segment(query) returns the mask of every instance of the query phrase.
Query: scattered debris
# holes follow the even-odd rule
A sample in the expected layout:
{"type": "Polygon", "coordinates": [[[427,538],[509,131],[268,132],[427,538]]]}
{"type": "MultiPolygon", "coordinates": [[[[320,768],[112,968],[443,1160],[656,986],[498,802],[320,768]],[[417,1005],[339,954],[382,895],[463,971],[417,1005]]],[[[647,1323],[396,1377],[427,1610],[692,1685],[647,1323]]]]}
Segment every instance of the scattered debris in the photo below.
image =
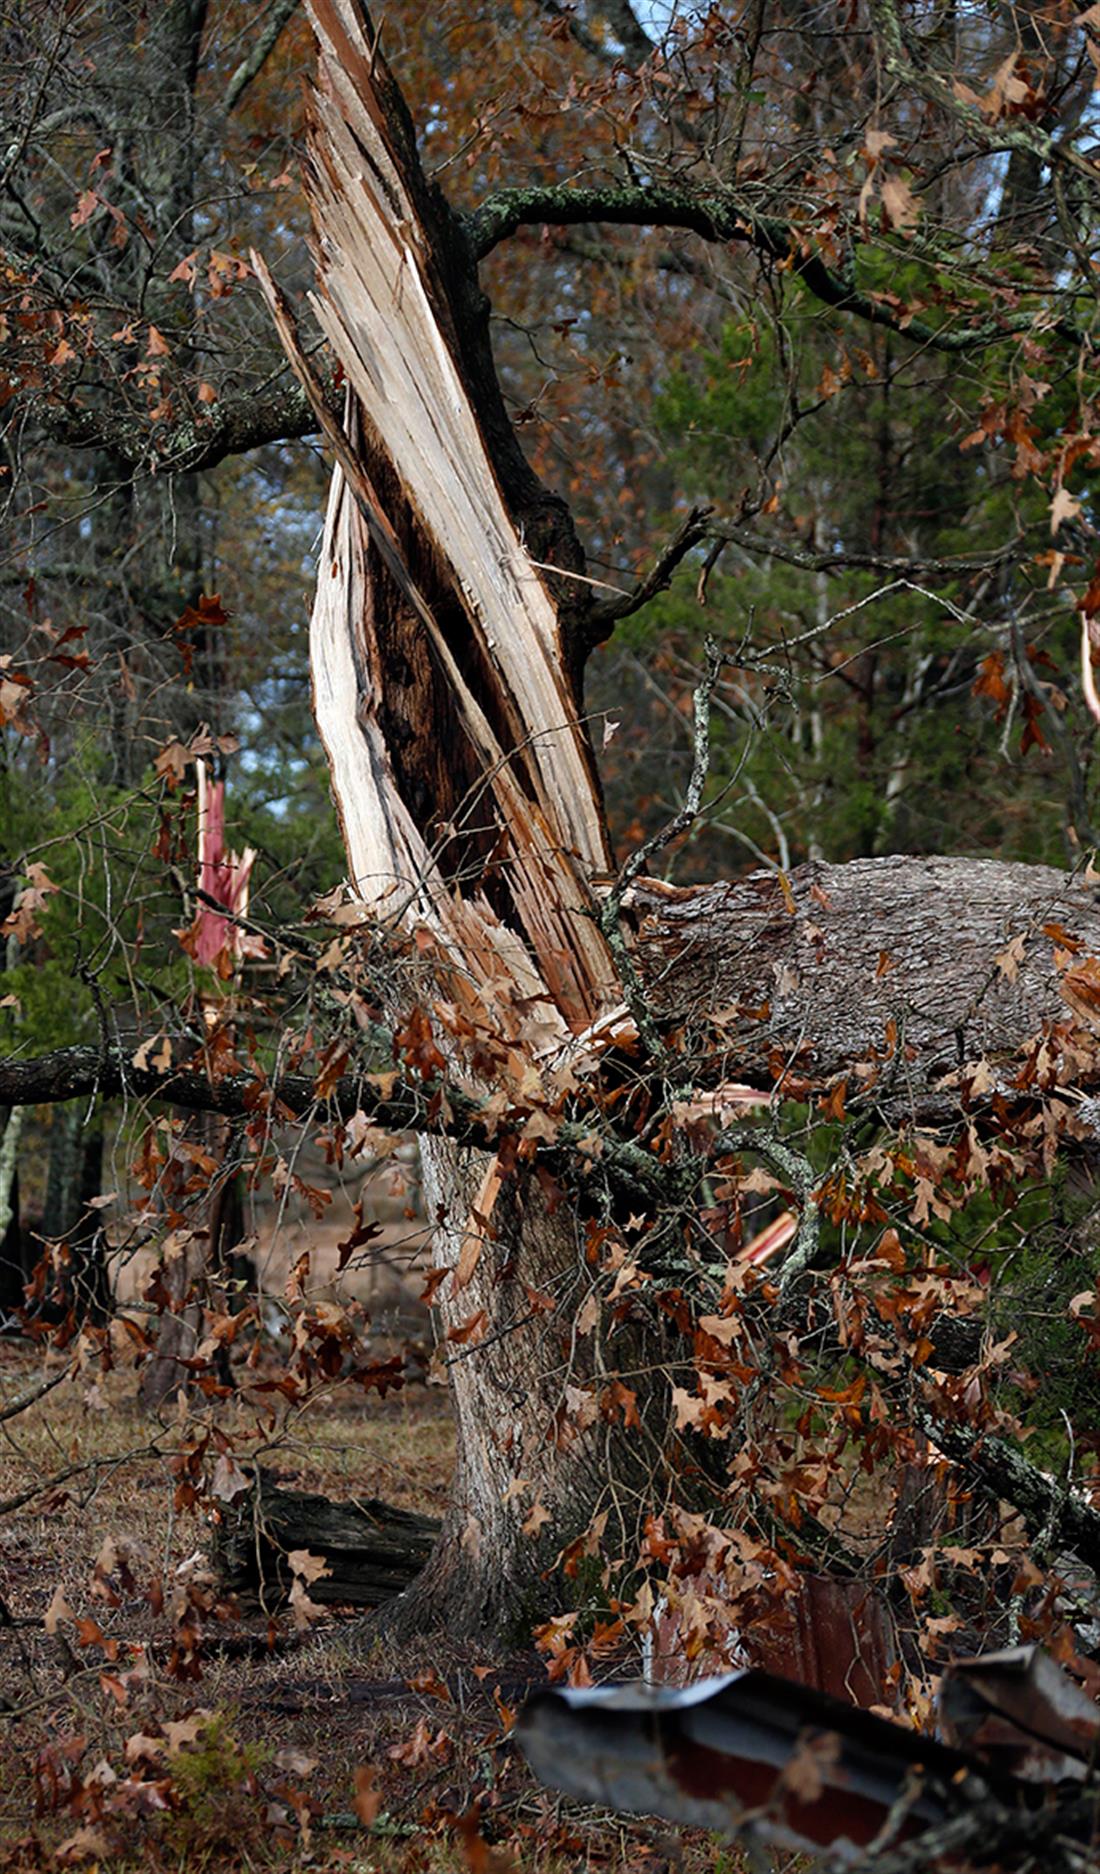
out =
{"type": "Polygon", "coordinates": [[[829,1853],[837,1864],[856,1865],[870,1852],[927,1835],[931,1856],[958,1839],[966,1846],[969,1818],[993,1841],[1016,1825],[1031,1832],[1039,1782],[1047,1795],[1068,1777],[1073,1781],[1069,1802],[1057,1814],[1058,1831],[1078,1841],[1095,1838],[1095,1803],[1082,1809],[1079,1788],[1100,1738],[1100,1711],[1041,1650],[1030,1646],[961,1663],[946,1672],[940,1704],[950,1742],[927,1736],[802,1684],[754,1668],[672,1691],[643,1683],[537,1693],[517,1723],[517,1738],[540,1779],[572,1796],[629,1814],[648,1814],[785,1849],[829,1853]]]}

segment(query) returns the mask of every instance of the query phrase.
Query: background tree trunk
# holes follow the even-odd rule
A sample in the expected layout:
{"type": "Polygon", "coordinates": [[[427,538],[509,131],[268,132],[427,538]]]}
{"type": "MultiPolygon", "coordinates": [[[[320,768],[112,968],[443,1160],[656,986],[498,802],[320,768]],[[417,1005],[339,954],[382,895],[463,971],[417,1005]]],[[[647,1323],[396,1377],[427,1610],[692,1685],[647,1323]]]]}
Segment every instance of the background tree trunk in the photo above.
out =
{"type": "Polygon", "coordinates": [[[20,1109],[0,1109],[3,1125],[0,1131],[0,1168],[5,1157],[13,1159],[9,1169],[5,1166],[0,1173],[0,1223],[3,1227],[0,1237],[0,1329],[12,1325],[25,1303],[24,1287],[29,1278],[27,1247],[21,1217],[18,1164],[16,1158],[18,1141],[20,1109]],[[16,1124],[11,1123],[13,1111],[17,1117],[16,1124]]]}
{"type": "MultiPolygon", "coordinates": [[[[254,1270],[248,1258],[234,1254],[244,1235],[240,1177],[230,1163],[232,1136],[229,1122],[215,1114],[187,1115],[192,1135],[200,1137],[219,1168],[214,1175],[205,1208],[205,1229],[164,1265],[164,1284],[171,1301],[158,1318],[156,1350],[142,1374],[141,1399],[146,1406],[155,1407],[190,1384],[192,1374],[185,1363],[195,1355],[201,1336],[205,1306],[212,1283],[229,1288],[228,1303],[235,1310],[254,1285],[254,1270]]],[[[229,1381],[227,1349],[220,1347],[217,1357],[223,1382],[229,1381]]]]}

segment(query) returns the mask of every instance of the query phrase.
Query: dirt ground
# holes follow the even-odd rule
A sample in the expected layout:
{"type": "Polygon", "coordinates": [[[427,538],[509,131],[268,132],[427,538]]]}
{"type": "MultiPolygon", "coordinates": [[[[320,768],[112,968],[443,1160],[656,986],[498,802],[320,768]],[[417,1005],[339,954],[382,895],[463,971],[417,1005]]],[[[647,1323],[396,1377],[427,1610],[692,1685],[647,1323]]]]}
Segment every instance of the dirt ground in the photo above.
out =
{"type": "MultiPolygon", "coordinates": [[[[178,1678],[179,1606],[188,1594],[215,1601],[209,1578],[210,1510],[173,1510],[182,1449],[193,1449],[203,1418],[184,1421],[178,1404],[155,1419],[137,1403],[137,1372],[126,1367],[64,1381],[30,1408],[0,1421],[0,1866],[51,1868],[72,1864],[186,1869],[283,1865],[416,1871],[468,1866],[481,1874],[537,1869],[713,1867],[718,1850],[710,1843],[672,1840],[657,1826],[628,1827],[572,1809],[533,1783],[508,1734],[537,1659],[492,1659],[437,1637],[396,1654],[362,1612],[329,1610],[297,1632],[290,1616],[227,1619],[205,1612],[195,1678],[178,1678]],[[167,1811],[96,1819],[105,1790],[114,1802],[137,1773],[154,1780],[163,1772],[167,1811]]],[[[445,1504],[454,1447],[445,1388],[417,1381],[383,1398],[338,1384],[302,1411],[283,1410],[265,1462],[296,1486],[342,1498],[364,1493],[437,1515],[445,1504]]],[[[49,1370],[26,1343],[0,1342],[0,1413],[49,1370]]],[[[227,1431],[255,1409],[231,1402],[218,1408],[227,1431]]]]}
{"type": "MultiPolygon", "coordinates": [[[[433,1336],[422,1294],[428,1260],[414,1151],[404,1147],[380,1165],[337,1173],[316,1154],[293,1165],[303,1181],[331,1197],[320,1219],[295,1188],[245,1204],[249,1253],[264,1299],[265,1336],[246,1372],[247,1347],[234,1346],[239,1392],[227,1400],[173,1399],[155,1415],[139,1403],[140,1358],[116,1324],[112,1371],[93,1363],[22,1410],[11,1409],[72,1357],[0,1338],[0,1866],[55,1869],[70,1864],[186,1870],[282,1865],[423,1873],[460,1867],[484,1874],[598,1867],[737,1869],[727,1850],[575,1810],[534,1784],[509,1734],[527,1686],[546,1675],[537,1655],[496,1659],[438,1636],[397,1653],[363,1611],[327,1607],[306,1619],[227,1611],[210,1563],[217,1501],[177,1507],[190,1456],[200,1448],[207,1480],[222,1442],[262,1464],[288,1486],[340,1499],[371,1496],[436,1517],[444,1512],[454,1456],[447,1392],[420,1357],[404,1385],[383,1395],[337,1380],[304,1405],[263,1387],[285,1371],[288,1281],[311,1303],[350,1304],[376,1359],[433,1336]],[[357,1220],[378,1225],[366,1249],[340,1252],[357,1220]]],[[[147,1327],[151,1252],[116,1252],[112,1274],[116,1299],[133,1323],[147,1327]]]]}

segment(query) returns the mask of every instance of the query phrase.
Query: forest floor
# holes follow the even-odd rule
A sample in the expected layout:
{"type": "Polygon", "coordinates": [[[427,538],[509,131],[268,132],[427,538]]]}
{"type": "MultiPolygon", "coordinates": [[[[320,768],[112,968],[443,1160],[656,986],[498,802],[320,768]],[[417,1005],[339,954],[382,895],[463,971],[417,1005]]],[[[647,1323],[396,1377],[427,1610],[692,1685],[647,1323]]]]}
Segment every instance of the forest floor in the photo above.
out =
{"type": "MultiPolygon", "coordinates": [[[[63,1382],[19,1415],[0,1419],[0,1866],[50,1868],[73,1864],[211,1870],[272,1865],[417,1874],[467,1866],[474,1874],[629,1867],[636,1874],[738,1866],[712,1841],[583,1811],[536,1786],[510,1736],[515,1711],[540,1664],[533,1656],[497,1659],[439,1637],[395,1652],[360,1610],[328,1609],[297,1630],[290,1615],[223,1618],[209,1568],[209,1511],[174,1509],[181,1458],[220,1417],[183,1419],[178,1405],[155,1417],[138,1404],[132,1367],[63,1382]]],[[[445,1388],[415,1382],[382,1398],[338,1385],[303,1410],[281,1409],[264,1462],[295,1488],[343,1498],[366,1493],[436,1516],[445,1504],[454,1447],[445,1388]]],[[[0,1412],[43,1377],[43,1355],[15,1342],[0,1344],[0,1412]]]]}

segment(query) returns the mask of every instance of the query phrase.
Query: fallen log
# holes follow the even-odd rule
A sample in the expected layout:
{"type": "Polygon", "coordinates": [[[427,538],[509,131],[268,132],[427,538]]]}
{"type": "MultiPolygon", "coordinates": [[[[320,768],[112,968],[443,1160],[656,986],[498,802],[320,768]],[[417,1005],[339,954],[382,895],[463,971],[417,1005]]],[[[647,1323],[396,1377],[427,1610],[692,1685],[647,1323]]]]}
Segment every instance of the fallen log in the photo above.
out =
{"type": "Polygon", "coordinates": [[[403,1592],[427,1560],[440,1529],[438,1520],[369,1497],[342,1502],[320,1495],[283,1488],[270,1472],[261,1471],[256,1485],[225,1510],[213,1537],[212,1560],[222,1585],[245,1607],[272,1611],[287,1602],[295,1575],[288,1558],[298,1550],[323,1559],[327,1571],[308,1583],[309,1598],[320,1605],[376,1606],[403,1592]]]}

